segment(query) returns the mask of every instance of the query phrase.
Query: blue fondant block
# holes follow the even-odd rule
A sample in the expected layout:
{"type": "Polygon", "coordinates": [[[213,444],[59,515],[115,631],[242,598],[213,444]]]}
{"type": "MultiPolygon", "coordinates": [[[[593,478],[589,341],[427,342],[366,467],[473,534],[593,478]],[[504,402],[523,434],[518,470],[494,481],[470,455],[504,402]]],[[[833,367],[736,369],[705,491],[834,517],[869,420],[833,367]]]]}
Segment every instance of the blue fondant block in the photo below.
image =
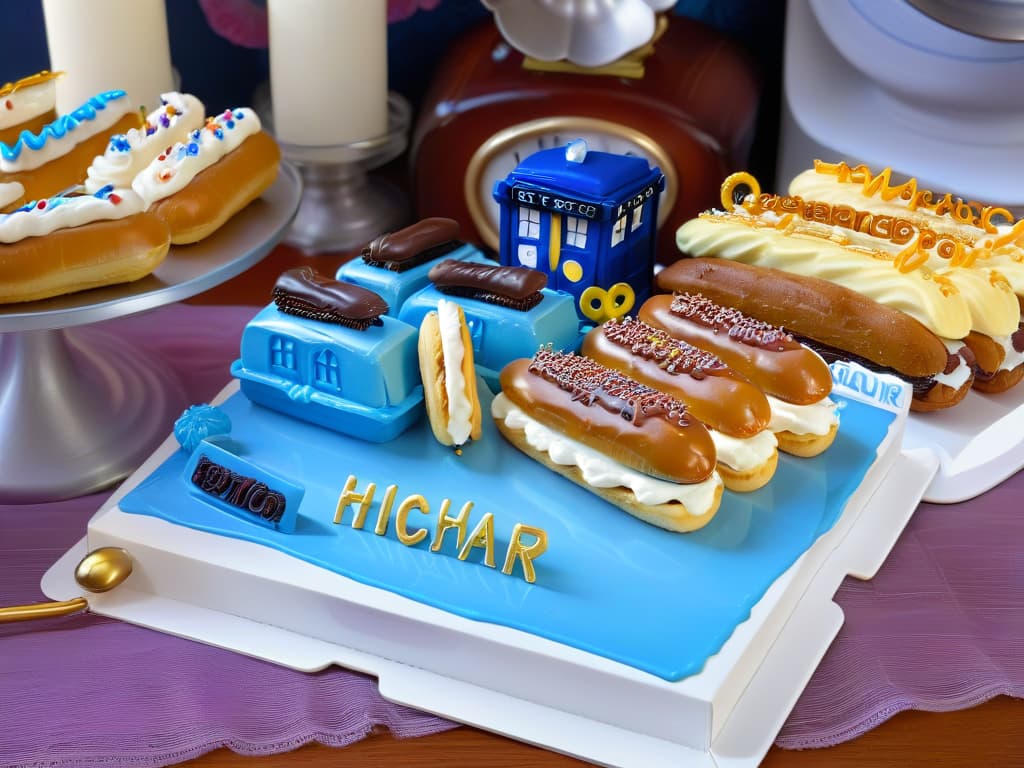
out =
{"type": "Polygon", "coordinates": [[[489,388],[495,392],[499,390],[498,377],[502,368],[510,361],[524,357],[531,357],[541,345],[551,344],[554,349],[566,351],[578,351],[583,335],[576,313],[573,297],[565,293],[544,289],[541,302],[531,310],[524,312],[461,296],[447,296],[431,284],[416,293],[402,305],[399,319],[417,328],[428,313],[436,308],[440,299],[454,300],[463,308],[473,343],[474,360],[477,370],[484,378],[489,388]]]}
{"type": "Polygon", "coordinates": [[[304,494],[303,488],[276,475],[208,440],[202,440],[193,452],[185,468],[183,479],[190,493],[211,506],[247,521],[286,533],[293,533],[298,519],[298,510],[304,494]]]}
{"type": "Polygon", "coordinates": [[[356,258],[342,265],[336,273],[336,279],[354,284],[373,291],[382,297],[389,306],[388,316],[398,317],[401,306],[413,293],[430,284],[428,273],[435,264],[446,259],[493,264],[479,249],[470,244],[464,244],[451,252],[402,272],[397,272],[366,264],[362,258],[356,258]]]}
{"type": "Polygon", "coordinates": [[[273,304],[266,306],[246,327],[242,335],[241,356],[231,367],[232,375],[240,380],[242,392],[254,402],[297,418],[372,442],[386,442],[395,438],[416,421],[422,409],[423,394],[419,376],[416,329],[392,317],[381,317],[382,325],[359,330],[284,314],[273,304]]]}

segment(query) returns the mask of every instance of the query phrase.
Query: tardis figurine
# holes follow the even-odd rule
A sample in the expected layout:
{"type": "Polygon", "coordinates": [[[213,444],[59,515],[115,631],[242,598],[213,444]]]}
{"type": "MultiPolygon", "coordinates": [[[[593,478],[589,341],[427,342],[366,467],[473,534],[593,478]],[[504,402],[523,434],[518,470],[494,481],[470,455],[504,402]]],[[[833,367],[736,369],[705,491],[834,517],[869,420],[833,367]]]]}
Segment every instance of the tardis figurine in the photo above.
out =
{"type": "Polygon", "coordinates": [[[666,180],[657,167],[651,168],[645,158],[588,150],[585,141],[578,139],[564,147],[542,150],[524,159],[505,179],[497,182],[492,193],[500,207],[500,260],[503,265],[526,266],[548,274],[548,287],[574,295],[580,319],[596,324],[626,314],[650,295],[653,275],[659,197],[666,180]]]}

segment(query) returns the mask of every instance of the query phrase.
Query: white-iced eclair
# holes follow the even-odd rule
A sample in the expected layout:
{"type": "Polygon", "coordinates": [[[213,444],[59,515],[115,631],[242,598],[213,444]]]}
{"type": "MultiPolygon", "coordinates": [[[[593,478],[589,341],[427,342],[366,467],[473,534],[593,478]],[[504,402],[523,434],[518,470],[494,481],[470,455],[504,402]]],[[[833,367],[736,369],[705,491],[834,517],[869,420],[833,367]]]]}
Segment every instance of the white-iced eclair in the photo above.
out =
{"type": "Polygon", "coordinates": [[[265,191],[275,180],[279,169],[280,151],[275,140],[262,129],[258,116],[250,108],[236,108],[207,119],[203,127],[192,131],[184,142],[177,143],[159,155],[135,177],[132,187],[150,210],[166,222],[171,232],[172,244],[186,244],[196,242],[210,235],[265,191]]]}
{"type": "Polygon", "coordinates": [[[63,73],[43,71],[0,87],[0,143],[11,145],[17,141],[23,131],[36,133],[56,117],[55,110],[56,95],[55,80],[63,73]]]}
{"type": "Polygon", "coordinates": [[[31,203],[12,213],[0,215],[0,303],[31,301],[101,286],[137,280],[152,272],[167,254],[170,245],[168,230],[161,220],[144,211],[141,199],[130,190],[105,187],[93,195],[52,198],[31,203]]]}
{"type": "Polygon", "coordinates": [[[23,132],[13,145],[0,145],[0,183],[19,182],[24,188],[23,197],[7,209],[22,205],[30,200],[41,200],[61,193],[82,182],[94,157],[103,151],[111,134],[124,132],[141,125],[141,117],[133,109],[125,91],[116,90],[98,94],[67,115],[62,115],[46,125],[37,133],[23,132]]]}
{"type": "Polygon", "coordinates": [[[427,413],[434,436],[440,443],[460,448],[470,440],[479,440],[482,433],[482,420],[471,338],[462,308],[457,303],[441,299],[436,310],[428,313],[421,323],[418,342],[418,355],[427,413]]]}
{"type": "Polygon", "coordinates": [[[110,137],[107,147],[103,154],[96,156],[87,170],[85,189],[90,195],[105,186],[112,185],[116,188],[130,188],[135,177],[163,151],[177,143],[186,141],[190,133],[203,125],[206,116],[203,105],[194,95],[171,92],[162,95],[162,105],[147,116],[143,126],[110,137]]]}

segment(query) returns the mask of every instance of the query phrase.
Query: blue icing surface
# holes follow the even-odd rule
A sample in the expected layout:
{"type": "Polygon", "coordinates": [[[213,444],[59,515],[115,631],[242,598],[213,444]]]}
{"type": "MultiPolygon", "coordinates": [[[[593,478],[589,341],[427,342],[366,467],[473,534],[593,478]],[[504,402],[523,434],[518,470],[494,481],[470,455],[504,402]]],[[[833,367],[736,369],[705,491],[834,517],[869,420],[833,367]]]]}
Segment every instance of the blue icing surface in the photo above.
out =
{"type": "Polygon", "coordinates": [[[66,115],[62,115],[44,127],[38,135],[26,130],[21,133],[16,143],[10,147],[0,141],[0,153],[5,160],[13,162],[18,159],[24,147],[37,152],[52,138],[58,139],[75,130],[81,122],[94,119],[98,111],[105,109],[108,102],[127,97],[123,90],[115,90],[102,93],[89,99],[86,103],[66,115]]]}
{"type": "Polygon", "coordinates": [[[373,291],[382,297],[388,304],[388,315],[397,318],[402,305],[413,293],[430,284],[428,273],[433,266],[446,259],[492,264],[497,263],[487,258],[478,248],[470,244],[463,244],[452,251],[401,272],[392,271],[385,268],[368,265],[360,256],[341,265],[336,274],[337,280],[351,283],[373,291]]]}
{"type": "MultiPolygon", "coordinates": [[[[670,533],[641,522],[550,471],[507,444],[485,415],[483,439],[466,447],[461,458],[435,441],[423,419],[390,444],[371,444],[298,422],[253,404],[237,393],[221,406],[234,424],[232,439],[248,460],[306,488],[294,534],[285,534],[262,528],[204,504],[183,487],[182,474],[187,457],[179,450],[121,501],[123,511],[157,516],[193,528],[263,544],[354,579],[472,619],[510,626],[632,666],[670,681],[700,672],[775,580],[835,521],[868,469],[895,416],[889,412],[837,397],[843,409],[841,428],[833,446],[819,457],[801,460],[781,454],[777,474],[765,488],[750,494],[725,493],[720,511],[706,528],[691,534],[670,533]],[[486,511],[494,513],[497,569],[483,566],[479,549],[462,562],[456,558],[454,536],[448,535],[439,553],[428,550],[441,499],[451,498],[453,515],[468,499],[474,501],[470,530],[486,511]],[[413,493],[425,496],[432,514],[411,513],[408,530],[426,526],[432,534],[412,548],[398,542],[392,523],[384,537],[372,532],[384,486],[398,484],[396,503],[413,493]],[[537,582],[529,585],[517,567],[510,577],[499,570],[514,523],[546,529],[549,549],[536,560],[537,582]],[[348,474],[357,476],[359,492],[375,481],[378,491],[364,529],[351,528],[354,507],[347,508],[341,525],[331,524],[340,492],[348,474]]],[[[491,397],[483,392],[485,410],[491,397]]]]}

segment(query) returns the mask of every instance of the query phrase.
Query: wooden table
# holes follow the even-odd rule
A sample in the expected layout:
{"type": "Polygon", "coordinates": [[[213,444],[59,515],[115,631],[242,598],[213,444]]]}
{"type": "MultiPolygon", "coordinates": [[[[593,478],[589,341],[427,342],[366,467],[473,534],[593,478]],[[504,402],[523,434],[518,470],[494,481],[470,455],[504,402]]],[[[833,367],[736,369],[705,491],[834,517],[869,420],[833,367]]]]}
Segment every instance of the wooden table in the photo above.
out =
{"type": "MultiPolygon", "coordinates": [[[[972,766],[1024,767],[1024,700],[999,697],[976,708],[946,713],[903,712],[857,739],[823,750],[791,751],[772,748],[762,765],[766,768],[855,768],[890,767],[968,768],[972,766]]],[[[289,753],[264,757],[244,757],[223,749],[184,764],[189,768],[272,768],[347,766],[386,767],[401,766],[485,766],[489,768],[550,768],[588,765],[580,761],[472,728],[464,727],[419,739],[395,740],[386,730],[342,749],[312,744],[289,753]]],[[[351,254],[306,257],[285,245],[274,250],[265,260],[231,281],[193,299],[190,303],[213,304],[262,304],[268,301],[275,280],[283,270],[305,263],[330,276],[351,254]]]]}

